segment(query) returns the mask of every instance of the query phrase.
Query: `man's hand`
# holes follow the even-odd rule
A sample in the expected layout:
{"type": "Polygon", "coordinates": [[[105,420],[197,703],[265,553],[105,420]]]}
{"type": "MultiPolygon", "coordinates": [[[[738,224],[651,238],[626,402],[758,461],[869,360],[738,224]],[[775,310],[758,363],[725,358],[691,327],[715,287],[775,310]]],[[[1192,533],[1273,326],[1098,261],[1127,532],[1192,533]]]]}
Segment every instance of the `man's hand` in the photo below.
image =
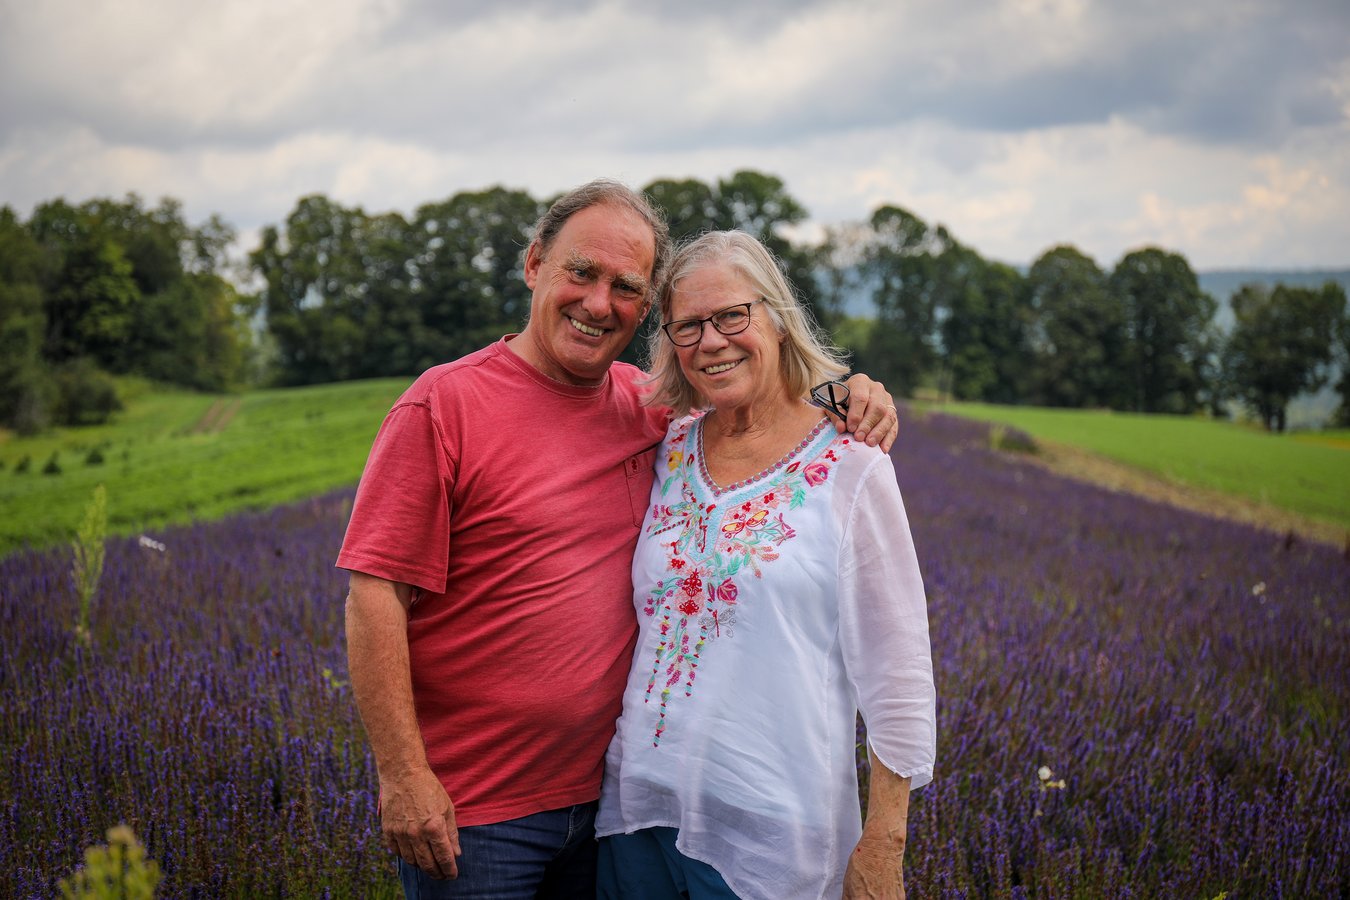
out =
{"type": "Polygon", "coordinates": [[[865,834],[855,849],[846,868],[843,896],[844,900],[905,900],[902,866],[903,854],[903,842],[897,850],[893,842],[873,840],[865,834]]]}
{"type": "Polygon", "coordinates": [[[438,778],[428,769],[418,769],[399,779],[380,779],[382,829],[385,846],[405,861],[439,879],[453,879],[458,877],[457,857],[461,852],[452,802],[438,778]]]}
{"type": "Polygon", "coordinates": [[[864,374],[855,374],[845,381],[850,391],[846,423],[836,419],[836,427],[839,432],[851,432],[859,440],[870,446],[879,446],[885,452],[889,452],[898,435],[898,416],[894,399],[881,382],[877,382],[864,374]]]}

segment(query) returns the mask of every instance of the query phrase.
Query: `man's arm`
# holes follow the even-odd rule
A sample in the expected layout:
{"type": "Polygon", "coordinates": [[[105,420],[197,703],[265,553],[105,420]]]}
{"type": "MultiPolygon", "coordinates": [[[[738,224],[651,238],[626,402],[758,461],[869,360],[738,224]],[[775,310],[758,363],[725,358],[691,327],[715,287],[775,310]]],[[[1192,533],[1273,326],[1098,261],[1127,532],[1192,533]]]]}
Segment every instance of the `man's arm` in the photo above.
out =
{"type": "Polygon", "coordinates": [[[350,677],[356,702],[375,756],[380,784],[382,829],[386,846],[407,862],[439,878],[456,878],[460,850],[453,805],[443,786],[429,767],[414,708],[407,636],[408,611],[413,597],[413,587],[352,571],[346,607],[346,628],[350,677]]]}

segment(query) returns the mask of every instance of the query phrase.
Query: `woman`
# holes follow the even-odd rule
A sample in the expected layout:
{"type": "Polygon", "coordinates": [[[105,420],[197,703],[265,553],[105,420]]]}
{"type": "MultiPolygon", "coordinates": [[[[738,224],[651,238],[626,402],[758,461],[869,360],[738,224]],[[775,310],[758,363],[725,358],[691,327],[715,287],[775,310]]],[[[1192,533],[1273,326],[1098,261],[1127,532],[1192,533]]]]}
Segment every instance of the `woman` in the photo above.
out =
{"type": "Polygon", "coordinates": [[[600,896],[793,898],[903,895],[901,872],[909,791],[931,781],[935,749],[935,703],[923,585],[890,458],[837,432],[808,400],[811,385],[841,376],[845,366],[822,344],[766,248],[745,233],[707,233],[676,253],[659,305],[663,326],[652,337],[654,402],[676,411],[657,460],[657,477],[632,568],[640,631],[617,732],[609,748],[597,828],[601,841],[600,896]],[[867,725],[873,770],[867,823],[860,828],[855,761],[855,714],[859,708],[867,725]]]}

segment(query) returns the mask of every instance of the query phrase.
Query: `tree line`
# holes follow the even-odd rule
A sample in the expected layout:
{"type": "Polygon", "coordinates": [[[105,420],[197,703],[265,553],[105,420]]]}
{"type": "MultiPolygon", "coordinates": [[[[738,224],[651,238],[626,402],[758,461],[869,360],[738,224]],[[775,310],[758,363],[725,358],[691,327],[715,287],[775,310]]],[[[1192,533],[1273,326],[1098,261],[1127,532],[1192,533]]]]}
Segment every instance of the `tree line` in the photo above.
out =
{"type": "MultiPolygon", "coordinates": [[[[24,222],[8,207],[0,208],[0,424],[23,431],[105,419],[118,405],[111,375],[133,375],[210,392],[260,383],[295,385],[417,373],[520,328],[530,306],[520,267],[533,224],[552,199],[495,186],[418,207],[410,217],[396,212],[373,214],[317,194],[300,199],[283,224],[266,227],[247,264],[257,288],[242,292],[228,276],[227,250],[236,235],[218,216],[192,227],[172,199],[148,209],[139,199],[45,202],[24,222]]],[[[642,188],[667,215],[676,240],[712,229],[743,229],[768,244],[821,322],[854,356],[855,364],[905,396],[925,387],[959,399],[1153,412],[1222,414],[1238,401],[1272,430],[1284,430],[1286,406],[1295,395],[1323,387],[1339,368],[1340,420],[1350,423],[1350,338],[1344,290],[1331,281],[1321,288],[1245,285],[1231,299],[1236,324],[1226,335],[1215,326],[1216,300],[1203,292],[1185,257],[1154,246],[1129,252],[1109,271],[1067,243],[1047,250],[1025,271],[984,258],[945,229],[895,205],[881,206],[868,220],[834,226],[816,243],[791,242],[784,234],[808,212],[773,175],[744,170],[713,182],[661,179],[642,188]],[[848,315],[862,304],[871,315],[848,315]]]]}

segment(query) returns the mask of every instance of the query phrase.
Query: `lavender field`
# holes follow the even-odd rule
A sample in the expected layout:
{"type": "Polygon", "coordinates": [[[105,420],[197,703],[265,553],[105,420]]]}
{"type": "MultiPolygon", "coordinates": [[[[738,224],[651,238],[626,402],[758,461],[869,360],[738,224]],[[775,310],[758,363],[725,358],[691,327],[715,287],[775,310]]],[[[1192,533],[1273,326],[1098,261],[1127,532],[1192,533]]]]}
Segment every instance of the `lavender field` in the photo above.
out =
{"type": "MultiPolygon", "coordinates": [[[[938,779],[913,799],[906,869],[910,897],[1338,897],[1350,893],[1350,562],[1336,549],[1283,538],[1058,479],[1016,456],[990,452],[986,426],[935,415],[905,421],[896,460],[928,588],[939,703],[938,779]]],[[[394,897],[395,881],[376,834],[374,770],[347,687],[341,624],[345,577],[331,568],[351,498],[347,492],[230,521],[155,534],[165,549],[112,539],[87,649],[72,637],[75,608],[68,553],[19,553],[0,560],[0,794],[0,896],[46,897],[110,825],[130,823],[165,872],[161,897],[394,897]]]]}

